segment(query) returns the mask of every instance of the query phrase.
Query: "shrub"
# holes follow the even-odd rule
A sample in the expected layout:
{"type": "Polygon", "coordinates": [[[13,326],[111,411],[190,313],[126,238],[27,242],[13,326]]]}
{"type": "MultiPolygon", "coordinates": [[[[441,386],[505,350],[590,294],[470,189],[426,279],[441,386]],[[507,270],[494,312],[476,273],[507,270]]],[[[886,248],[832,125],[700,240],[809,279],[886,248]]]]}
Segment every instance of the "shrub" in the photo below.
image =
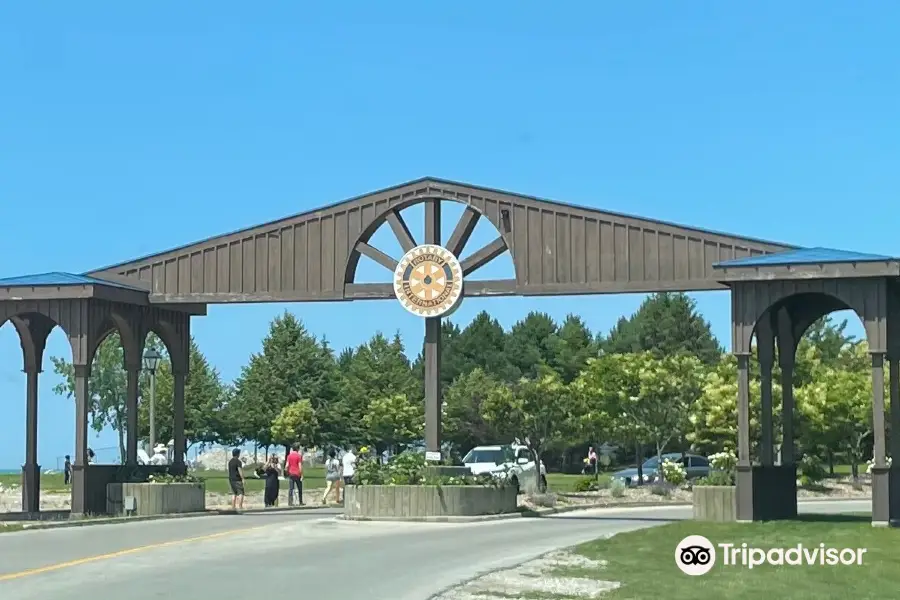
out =
{"type": "Polygon", "coordinates": [[[625,495],[626,487],[623,481],[617,478],[611,481],[609,487],[610,492],[611,496],[616,498],[620,498],[625,495]]]}
{"type": "Polygon", "coordinates": [[[675,486],[683,484],[687,478],[687,473],[684,467],[679,463],[667,459],[662,462],[661,470],[664,480],[665,481],[675,486]]]}
{"type": "Polygon", "coordinates": [[[476,476],[433,476],[428,473],[428,465],[423,454],[415,452],[406,452],[393,456],[386,464],[375,458],[368,456],[362,456],[358,459],[355,483],[359,485],[449,485],[457,486],[472,485],[499,487],[507,485],[507,478],[503,476],[495,477],[490,474],[484,474],[476,476]]]}
{"type": "Polygon", "coordinates": [[[595,484],[597,483],[594,477],[582,477],[575,482],[574,487],[574,492],[586,492],[595,490],[595,484]]]}
{"type": "Polygon", "coordinates": [[[694,485],[705,486],[731,486],[735,485],[735,479],[733,474],[723,471],[713,470],[705,477],[698,480],[694,485]]]}
{"type": "Polygon", "coordinates": [[[709,461],[711,468],[716,470],[731,473],[736,472],[737,460],[736,456],[731,450],[714,454],[709,457],[709,461]]]}
{"type": "Polygon", "coordinates": [[[822,481],[827,475],[827,470],[823,461],[814,455],[804,455],[801,460],[798,466],[798,484],[804,487],[815,485],[822,481]]]}

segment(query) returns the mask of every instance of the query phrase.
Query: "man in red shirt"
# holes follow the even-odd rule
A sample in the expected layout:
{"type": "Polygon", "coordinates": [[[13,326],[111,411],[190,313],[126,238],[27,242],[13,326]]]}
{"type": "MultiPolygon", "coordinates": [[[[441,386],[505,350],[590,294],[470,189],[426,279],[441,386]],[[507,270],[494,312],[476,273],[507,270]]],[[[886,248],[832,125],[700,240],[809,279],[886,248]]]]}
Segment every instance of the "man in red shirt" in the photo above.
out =
{"type": "Polygon", "coordinates": [[[295,486],[297,490],[299,505],[303,505],[302,480],[302,467],[303,459],[302,455],[299,451],[299,444],[294,444],[286,460],[286,468],[289,480],[289,485],[288,506],[293,505],[293,498],[295,486]]]}

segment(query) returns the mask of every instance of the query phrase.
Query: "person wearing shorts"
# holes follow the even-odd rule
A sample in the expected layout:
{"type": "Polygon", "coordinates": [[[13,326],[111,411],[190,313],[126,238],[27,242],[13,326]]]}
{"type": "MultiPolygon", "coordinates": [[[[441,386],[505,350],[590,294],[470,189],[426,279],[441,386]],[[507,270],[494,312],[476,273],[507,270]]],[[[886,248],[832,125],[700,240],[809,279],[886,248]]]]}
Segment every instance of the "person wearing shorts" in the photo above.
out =
{"type": "Polygon", "coordinates": [[[235,448],[232,452],[232,457],[228,464],[229,481],[233,495],[232,505],[233,509],[238,510],[243,508],[243,504],[245,492],[244,477],[242,469],[243,464],[240,458],[240,449],[235,448]]]}
{"type": "Polygon", "coordinates": [[[353,447],[350,447],[346,453],[342,456],[342,469],[343,483],[345,487],[349,485],[353,482],[353,476],[354,478],[357,459],[353,447]]]}

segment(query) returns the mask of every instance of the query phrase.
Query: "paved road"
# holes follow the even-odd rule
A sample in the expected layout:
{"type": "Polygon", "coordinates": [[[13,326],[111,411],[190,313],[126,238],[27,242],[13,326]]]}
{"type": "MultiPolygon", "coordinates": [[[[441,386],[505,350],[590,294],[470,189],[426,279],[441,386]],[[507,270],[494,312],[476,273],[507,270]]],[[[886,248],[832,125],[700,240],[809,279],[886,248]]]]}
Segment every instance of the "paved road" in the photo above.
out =
{"type": "MultiPolygon", "coordinates": [[[[0,534],[0,597],[4,600],[69,600],[77,597],[92,600],[147,600],[155,598],[245,599],[273,594],[296,597],[353,600],[425,600],[442,589],[488,570],[514,565],[551,550],[611,534],[690,517],[690,507],[655,507],[583,511],[539,519],[523,519],[465,524],[347,522],[334,520],[334,510],[208,517],[0,534]]],[[[801,503],[803,512],[869,512],[870,501],[801,503]]]]}

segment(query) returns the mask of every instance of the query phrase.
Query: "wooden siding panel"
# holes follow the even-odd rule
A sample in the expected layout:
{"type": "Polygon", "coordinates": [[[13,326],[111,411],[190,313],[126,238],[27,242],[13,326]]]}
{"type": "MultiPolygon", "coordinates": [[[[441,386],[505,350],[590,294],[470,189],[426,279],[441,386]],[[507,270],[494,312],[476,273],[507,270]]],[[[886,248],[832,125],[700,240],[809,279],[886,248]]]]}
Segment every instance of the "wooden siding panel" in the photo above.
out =
{"type": "Polygon", "coordinates": [[[135,261],[90,273],[97,276],[112,273],[149,281],[153,293],[170,296],[178,302],[270,301],[276,299],[340,299],[348,267],[354,268],[356,241],[367,241],[389,210],[400,210],[431,197],[460,202],[476,208],[506,239],[519,285],[514,291],[521,294],[614,292],[685,289],[724,289],[713,266],[718,261],[788,250],[790,246],[725,235],[649,220],[541,200],[525,196],[437,180],[423,180],[367,195],[339,204],[237,232],[135,261]],[[508,212],[508,232],[504,225],[503,212],[508,212]]]}

